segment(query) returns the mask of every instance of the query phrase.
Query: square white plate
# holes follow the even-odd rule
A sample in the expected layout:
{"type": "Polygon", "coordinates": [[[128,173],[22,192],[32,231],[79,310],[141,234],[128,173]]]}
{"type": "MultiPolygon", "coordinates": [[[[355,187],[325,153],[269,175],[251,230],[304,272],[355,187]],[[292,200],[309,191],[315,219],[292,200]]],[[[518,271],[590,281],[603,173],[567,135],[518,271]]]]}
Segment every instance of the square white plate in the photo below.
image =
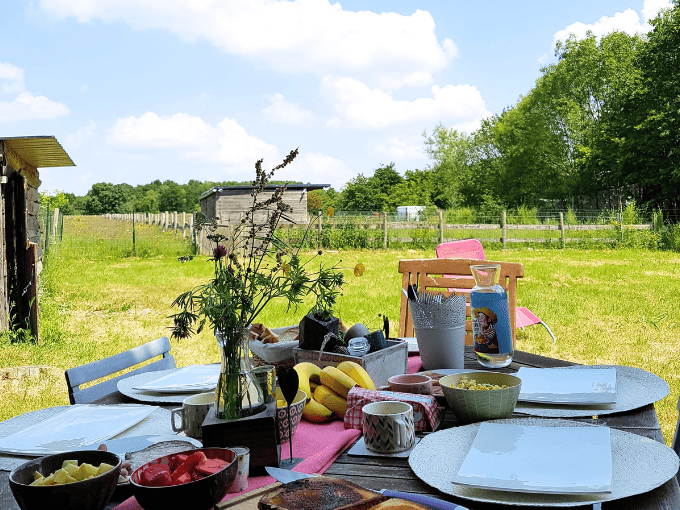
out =
{"type": "Polygon", "coordinates": [[[220,368],[220,364],[213,364],[209,365],[191,365],[176,370],[151,382],[132,388],[136,390],[151,391],[161,393],[195,392],[206,391],[210,391],[216,388],[219,376],[220,368]]]}
{"type": "Polygon", "coordinates": [[[610,493],[612,489],[612,457],[609,427],[549,427],[502,424],[483,422],[457,474],[453,478],[454,483],[481,488],[522,492],[566,494],[610,493]]]}
{"type": "Polygon", "coordinates": [[[518,400],[522,401],[542,403],[559,404],[612,404],[616,402],[616,371],[615,367],[607,368],[575,368],[567,370],[561,369],[521,367],[516,375],[522,380],[521,390],[518,400]]]}
{"type": "Polygon", "coordinates": [[[76,405],[53,417],[38,423],[18,432],[0,439],[0,452],[11,454],[26,454],[45,455],[78,449],[86,445],[96,445],[124,431],[142,421],[156,409],[151,406],[136,406],[76,405]]]}

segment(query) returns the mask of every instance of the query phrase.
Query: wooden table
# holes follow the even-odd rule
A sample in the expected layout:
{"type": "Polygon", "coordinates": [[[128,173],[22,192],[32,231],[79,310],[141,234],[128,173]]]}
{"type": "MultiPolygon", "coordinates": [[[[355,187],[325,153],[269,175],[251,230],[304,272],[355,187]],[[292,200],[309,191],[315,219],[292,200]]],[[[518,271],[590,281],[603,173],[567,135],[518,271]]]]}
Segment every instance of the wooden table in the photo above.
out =
{"type": "MultiPolygon", "coordinates": [[[[470,509],[500,509],[507,510],[538,507],[525,507],[482,504],[452,497],[432,488],[417,478],[410,468],[406,459],[367,457],[351,457],[344,452],[325,473],[330,476],[335,476],[349,480],[369,489],[389,489],[430,495],[460,504],[470,509]]],[[[664,441],[654,406],[651,404],[632,411],[602,416],[597,419],[574,418],[575,420],[593,424],[606,425],[612,428],[641,435],[663,443],[664,441]]],[[[629,509],[633,510],[642,509],[674,510],[680,508],[680,490],[677,480],[673,478],[660,487],[650,492],[637,496],[602,504],[602,509],[629,509]]],[[[514,362],[502,371],[513,373],[521,367],[555,367],[575,365],[570,362],[531,354],[515,350],[514,362]]],[[[0,471],[0,510],[19,510],[9,488],[7,471],[0,471]]],[[[110,404],[132,402],[129,398],[117,392],[99,400],[97,403],[110,404]]],[[[479,369],[471,348],[466,348],[465,367],[479,369]]],[[[456,426],[456,419],[448,408],[440,428],[456,426]]],[[[121,501],[112,501],[107,505],[106,510],[114,508],[121,501]]],[[[593,509],[591,505],[573,508],[593,509]]]]}

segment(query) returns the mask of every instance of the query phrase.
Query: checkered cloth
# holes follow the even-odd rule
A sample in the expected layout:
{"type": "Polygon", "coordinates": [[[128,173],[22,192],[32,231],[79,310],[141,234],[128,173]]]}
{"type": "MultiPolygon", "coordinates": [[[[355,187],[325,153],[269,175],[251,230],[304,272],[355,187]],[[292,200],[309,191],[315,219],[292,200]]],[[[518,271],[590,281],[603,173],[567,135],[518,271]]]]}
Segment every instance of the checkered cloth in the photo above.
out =
{"type": "Polygon", "coordinates": [[[352,428],[362,430],[362,407],[369,403],[379,401],[400,401],[408,403],[413,407],[414,413],[415,430],[420,432],[429,430],[434,431],[439,425],[442,419],[442,409],[437,403],[435,397],[428,395],[419,395],[395,392],[370,390],[355,386],[349,393],[347,399],[348,405],[344,420],[344,425],[346,429],[352,428]]]}

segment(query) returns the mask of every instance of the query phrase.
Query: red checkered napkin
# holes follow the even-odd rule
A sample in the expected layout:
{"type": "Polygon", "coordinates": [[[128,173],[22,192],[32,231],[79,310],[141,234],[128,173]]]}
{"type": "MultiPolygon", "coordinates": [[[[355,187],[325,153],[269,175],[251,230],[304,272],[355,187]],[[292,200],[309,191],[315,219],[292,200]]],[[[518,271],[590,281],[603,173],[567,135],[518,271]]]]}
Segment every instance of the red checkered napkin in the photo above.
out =
{"type": "Polygon", "coordinates": [[[433,431],[437,429],[442,419],[442,410],[437,403],[435,397],[428,395],[419,395],[395,392],[370,390],[355,386],[349,393],[347,399],[348,405],[344,420],[344,427],[362,430],[362,407],[368,403],[380,401],[399,401],[408,403],[413,407],[414,413],[415,430],[420,432],[429,430],[433,431]]]}

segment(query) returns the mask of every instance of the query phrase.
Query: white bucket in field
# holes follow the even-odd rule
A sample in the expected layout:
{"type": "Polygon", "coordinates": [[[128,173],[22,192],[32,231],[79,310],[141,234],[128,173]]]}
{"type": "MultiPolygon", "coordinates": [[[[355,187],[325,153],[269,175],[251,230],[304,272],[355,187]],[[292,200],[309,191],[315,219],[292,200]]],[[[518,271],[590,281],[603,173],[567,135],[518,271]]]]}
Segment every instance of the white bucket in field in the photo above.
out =
{"type": "Polygon", "coordinates": [[[424,370],[442,369],[464,369],[465,323],[452,328],[436,328],[432,329],[420,328],[414,328],[420,354],[424,370]]]}

